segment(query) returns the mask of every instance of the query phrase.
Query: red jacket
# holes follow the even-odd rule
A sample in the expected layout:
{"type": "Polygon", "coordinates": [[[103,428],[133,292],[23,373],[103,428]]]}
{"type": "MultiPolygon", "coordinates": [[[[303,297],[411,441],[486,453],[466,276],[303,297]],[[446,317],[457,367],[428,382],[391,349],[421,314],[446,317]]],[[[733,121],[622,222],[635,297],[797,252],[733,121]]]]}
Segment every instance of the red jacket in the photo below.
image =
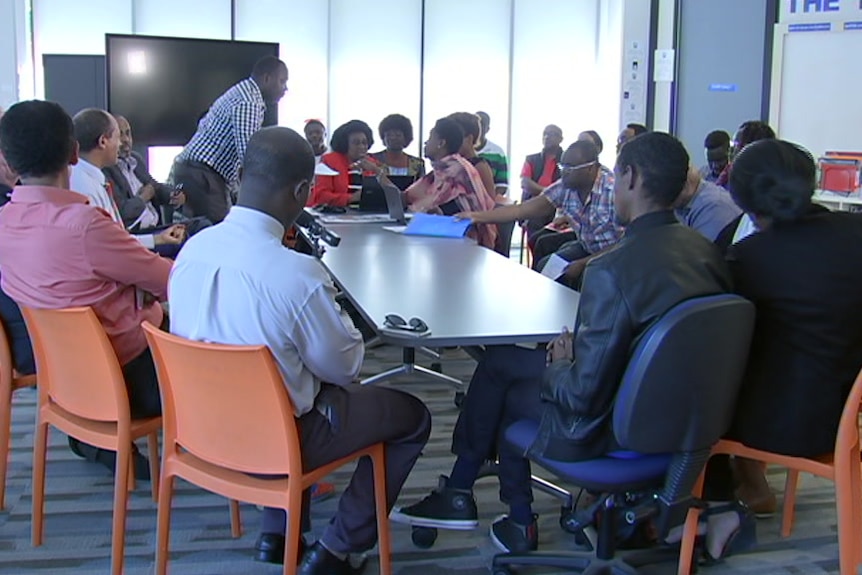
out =
{"type": "MultiPolygon", "coordinates": [[[[339,173],[333,176],[316,175],[314,182],[314,187],[308,205],[312,207],[320,205],[336,206],[341,207],[347,206],[350,202],[349,176],[350,162],[346,154],[335,152],[330,152],[322,155],[321,162],[339,173]]],[[[368,159],[377,163],[374,159],[368,155],[368,159]]]]}

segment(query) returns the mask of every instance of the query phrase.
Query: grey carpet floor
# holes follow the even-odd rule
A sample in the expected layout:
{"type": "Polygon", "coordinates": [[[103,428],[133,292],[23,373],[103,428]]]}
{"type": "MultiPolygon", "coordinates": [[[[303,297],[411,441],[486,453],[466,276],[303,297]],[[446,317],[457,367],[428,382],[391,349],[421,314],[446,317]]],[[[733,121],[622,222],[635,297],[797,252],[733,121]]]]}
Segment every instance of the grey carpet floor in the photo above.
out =
{"type": "MultiPolygon", "coordinates": [[[[44,544],[37,549],[29,545],[33,425],[36,400],[35,390],[18,391],[13,404],[12,444],[6,509],[0,512],[0,575],[30,574],[75,575],[109,573],[113,480],[104,468],[83,462],[67,449],[65,436],[55,430],[50,434],[44,544]]],[[[175,575],[281,574],[280,568],[251,562],[250,554],[258,529],[259,513],[253,506],[243,505],[242,512],[245,532],[238,540],[230,537],[227,501],[179,481],[172,518],[170,572],[175,575]]],[[[723,564],[702,569],[702,573],[721,575],[728,573],[789,574],[837,573],[838,549],[832,484],[804,475],[798,498],[795,529],[792,538],[779,538],[779,517],[758,521],[759,545],[754,551],[730,558],[723,564]]],[[[448,573],[467,575],[487,573],[495,550],[486,532],[495,515],[506,511],[497,499],[497,481],[488,477],[477,484],[476,495],[480,509],[480,529],[470,532],[441,532],[434,548],[421,550],[411,544],[409,527],[392,525],[395,573],[399,575],[429,575],[448,573]]],[[[414,376],[403,376],[386,384],[413,392],[427,403],[435,418],[431,439],[402,492],[401,502],[414,502],[436,485],[438,474],[448,473],[452,460],[448,447],[456,416],[452,388],[414,376]]],[[[153,573],[156,507],[150,498],[148,483],[141,483],[130,496],[126,543],[126,574],[141,575],[153,573]]],[[[545,549],[576,549],[573,540],[558,527],[559,501],[542,494],[536,494],[536,510],[540,515],[540,546],[545,549]]],[[[395,348],[383,347],[369,350],[363,371],[367,376],[397,364],[401,353],[395,348]]],[[[445,351],[442,366],[444,372],[467,381],[476,364],[460,351],[445,351]]],[[[336,498],[313,506],[313,530],[319,534],[336,507],[336,498]]],[[[780,469],[769,469],[770,483],[780,493],[784,476],[780,469]]],[[[330,477],[342,489],[351,473],[347,468],[330,477]]],[[[675,573],[674,563],[646,569],[647,573],[675,573]]],[[[365,573],[377,573],[377,560],[373,556],[365,573]]],[[[537,570],[529,572],[550,573],[555,571],[537,570]]]]}

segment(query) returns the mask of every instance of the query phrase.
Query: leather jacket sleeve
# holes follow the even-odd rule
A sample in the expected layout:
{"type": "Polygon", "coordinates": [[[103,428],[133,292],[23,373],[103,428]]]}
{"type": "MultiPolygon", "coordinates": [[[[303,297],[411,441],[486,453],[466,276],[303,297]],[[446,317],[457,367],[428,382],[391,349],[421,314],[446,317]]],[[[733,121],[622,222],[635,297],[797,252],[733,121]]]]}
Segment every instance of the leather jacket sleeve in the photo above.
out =
{"type": "Polygon", "coordinates": [[[619,289],[613,274],[602,266],[589,265],[585,273],[573,344],[575,361],[556,361],[546,369],[542,383],[541,396],[544,401],[553,403],[561,411],[573,419],[583,416],[595,417],[604,414],[612,407],[614,398],[627,363],[627,359],[633,339],[632,323],[628,307],[619,289]]]}

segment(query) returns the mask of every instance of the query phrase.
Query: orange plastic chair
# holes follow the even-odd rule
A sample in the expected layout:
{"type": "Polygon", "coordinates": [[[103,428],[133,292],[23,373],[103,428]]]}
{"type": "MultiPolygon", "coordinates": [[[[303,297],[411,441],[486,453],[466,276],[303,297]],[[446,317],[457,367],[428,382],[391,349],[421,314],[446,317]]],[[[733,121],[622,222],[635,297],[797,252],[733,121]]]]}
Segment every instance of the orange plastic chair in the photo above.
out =
{"type": "Polygon", "coordinates": [[[4,326],[0,322],[0,510],[5,508],[6,481],[11,430],[11,407],[13,394],[16,390],[36,385],[36,375],[21,375],[16,372],[13,367],[11,348],[4,326]]]}
{"type": "MultiPolygon", "coordinates": [[[[789,536],[792,528],[796,488],[799,472],[806,472],[831,480],[835,483],[839,547],[839,571],[841,575],[856,575],[858,566],[862,561],[862,466],[860,462],[860,435],[858,419],[862,402],[862,371],[859,372],[843,409],[837,434],[834,453],[818,458],[794,457],[751,448],[737,441],[721,440],[713,449],[712,454],[724,454],[742,457],[788,468],[785,492],[781,534],[785,537],[789,536]]],[[[687,522],[683,550],[690,553],[693,548],[696,531],[696,512],[694,521],[687,522]]]]}
{"type": "Polygon", "coordinates": [[[39,381],[37,421],[34,445],[32,522],[32,545],[42,545],[46,454],[49,424],[79,440],[101,448],[117,451],[113,508],[111,573],[115,575],[122,573],[124,557],[124,543],[128,490],[134,488],[134,474],[131,447],[133,440],[146,436],[148,443],[153,499],[157,497],[159,476],[158,431],[161,426],[161,418],[131,419],[125,382],[119,362],[104,330],[91,308],[85,307],[50,310],[21,307],[32,340],[39,381]]]}
{"type": "Polygon", "coordinates": [[[334,470],[363,456],[369,456],[373,463],[379,546],[380,574],[391,575],[391,549],[385,483],[384,445],[379,443],[311,471],[303,472],[298,430],[296,425],[293,406],[270,351],[264,346],[241,346],[201,343],[165,333],[146,323],[144,327],[156,364],[162,397],[164,423],[162,476],[158,507],[156,574],[165,575],[167,567],[171,504],[174,477],[180,477],[202,488],[230,499],[233,535],[239,535],[239,515],[235,500],[287,510],[288,516],[283,574],[293,573],[298,560],[302,491],[334,470]],[[256,478],[251,474],[281,476],[272,480],[256,478]]]}

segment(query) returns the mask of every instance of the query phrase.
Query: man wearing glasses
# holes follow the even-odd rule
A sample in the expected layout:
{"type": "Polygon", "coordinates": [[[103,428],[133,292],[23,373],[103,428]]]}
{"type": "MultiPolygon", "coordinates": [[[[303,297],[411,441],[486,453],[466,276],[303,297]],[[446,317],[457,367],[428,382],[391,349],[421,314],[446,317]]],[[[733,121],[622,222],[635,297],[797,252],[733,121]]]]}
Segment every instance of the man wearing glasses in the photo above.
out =
{"type": "Polygon", "coordinates": [[[540,272],[554,254],[569,263],[558,280],[573,287],[578,285],[585,266],[592,257],[614,245],[621,239],[623,230],[615,218],[613,199],[613,173],[601,170],[596,146],[590,141],[576,141],[564,152],[559,165],[561,178],[539,195],[517,205],[507,206],[484,212],[467,212],[458,215],[463,218],[469,218],[475,223],[500,223],[538,218],[552,218],[557,210],[569,218],[571,232],[555,234],[538,242],[534,253],[535,264],[533,268],[540,272]]]}

